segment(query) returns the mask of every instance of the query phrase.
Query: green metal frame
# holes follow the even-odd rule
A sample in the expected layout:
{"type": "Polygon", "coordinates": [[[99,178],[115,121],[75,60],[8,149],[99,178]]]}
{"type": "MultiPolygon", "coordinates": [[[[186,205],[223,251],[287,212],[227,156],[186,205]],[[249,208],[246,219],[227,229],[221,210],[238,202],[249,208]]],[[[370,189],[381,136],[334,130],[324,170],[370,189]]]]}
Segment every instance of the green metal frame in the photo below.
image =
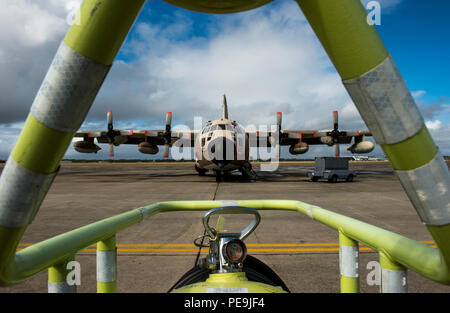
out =
{"type": "MultiPolygon", "coordinates": [[[[83,248],[95,243],[109,251],[113,251],[112,239],[117,232],[157,213],[171,211],[201,211],[221,206],[221,201],[196,201],[162,202],[114,216],[49,239],[17,252],[17,247],[28,225],[36,214],[58,170],[60,162],[74,134],[74,129],[83,121],[75,120],[69,131],[59,124],[60,117],[71,120],[72,115],[64,110],[65,106],[73,109],[73,86],[80,95],[89,95],[83,103],[78,103],[76,114],[78,118],[87,112],[122,44],[145,1],[141,0],[84,0],[77,19],[82,22],[70,28],[57,55],[59,69],[66,71],[73,69],[73,64],[80,62],[86,67],[74,70],[91,70],[97,75],[86,83],[86,77],[70,75],[63,88],[58,83],[50,69],[47,83],[67,90],[54,90],[50,98],[57,96],[59,102],[50,102],[51,112],[59,114],[57,118],[44,116],[48,109],[47,103],[35,102],[14,149],[11,154],[1,178],[0,196],[4,197],[0,203],[0,285],[5,286],[20,282],[43,270],[50,268],[49,283],[59,283],[64,272],[64,264],[83,248]],[[35,189],[22,199],[21,186],[26,183],[35,189]]],[[[399,141],[380,142],[407,193],[419,213],[425,210],[437,212],[443,216],[443,220],[424,221],[438,248],[434,249],[399,235],[336,213],[298,201],[271,200],[247,201],[234,201],[237,205],[250,207],[260,210],[285,210],[298,211],[338,231],[341,239],[340,246],[354,246],[356,242],[364,243],[380,252],[381,267],[387,270],[402,271],[403,267],[410,268],[430,279],[445,284],[450,284],[449,266],[450,262],[450,217],[445,208],[448,196],[450,178],[446,173],[436,174],[434,168],[442,159],[434,142],[425,125],[412,123],[407,130],[420,126],[415,132],[399,141]],[[432,203],[423,201],[424,197],[416,197],[419,191],[411,177],[416,173],[425,173],[426,184],[432,185],[439,179],[447,193],[438,195],[439,201],[432,203]]],[[[374,27],[366,24],[366,13],[359,0],[296,0],[336,68],[360,112],[368,100],[360,97],[368,90],[353,90],[353,80],[373,72],[382,65],[389,64],[390,57],[374,27]]],[[[201,11],[226,13],[240,11],[265,4],[271,0],[234,1],[230,7],[223,9],[221,1],[205,0],[200,3],[188,0],[167,0],[172,3],[201,11]]],[[[343,291],[358,291],[356,279],[342,276],[341,286],[343,291]]],[[[106,285],[99,282],[99,291],[115,291],[116,281],[109,281],[106,285]]],[[[397,107],[403,105],[394,99],[388,105],[397,107]]],[[[381,122],[372,126],[379,129],[381,122]]],[[[370,112],[363,114],[370,119],[370,112]]]]}
{"type": "MultiPolygon", "coordinates": [[[[299,212],[337,231],[345,237],[344,245],[350,239],[364,244],[383,254],[383,259],[388,260],[392,263],[404,266],[430,279],[443,284],[450,284],[450,266],[442,256],[450,251],[449,245],[440,246],[437,243],[438,250],[400,235],[331,211],[299,201],[281,200],[238,200],[232,201],[234,205],[254,208],[258,210],[282,210],[299,212]]],[[[33,245],[15,253],[10,262],[6,265],[2,259],[0,265],[3,270],[0,277],[0,285],[5,286],[18,283],[50,267],[54,267],[71,259],[79,251],[93,244],[101,242],[112,237],[118,232],[159,213],[178,211],[204,211],[223,206],[231,201],[173,201],[169,202],[161,202],[133,210],[87,225],[33,245]]],[[[344,279],[341,283],[342,291],[359,291],[354,281],[348,281],[344,279]]],[[[18,245],[11,247],[14,252],[18,245]]]]}

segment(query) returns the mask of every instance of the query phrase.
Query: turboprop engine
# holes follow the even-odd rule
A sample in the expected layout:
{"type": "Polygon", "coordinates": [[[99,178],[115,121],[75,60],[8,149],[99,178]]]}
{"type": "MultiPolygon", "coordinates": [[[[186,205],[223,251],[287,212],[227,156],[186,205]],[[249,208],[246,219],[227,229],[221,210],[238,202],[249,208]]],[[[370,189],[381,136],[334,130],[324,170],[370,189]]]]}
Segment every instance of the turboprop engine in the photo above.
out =
{"type": "Polygon", "coordinates": [[[139,153],[140,152],[144,154],[156,154],[160,151],[159,150],[158,146],[148,142],[143,141],[138,146],[139,153]]]}
{"type": "Polygon", "coordinates": [[[327,145],[329,146],[333,146],[334,144],[334,142],[333,137],[329,136],[323,136],[325,137],[321,137],[320,139],[322,143],[327,145]]]}
{"type": "Polygon", "coordinates": [[[363,141],[354,144],[348,148],[348,152],[349,151],[353,153],[360,154],[367,153],[371,152],[374,148],[374,144],[372,142],[368,141],[363,141]]]}
{"type": "Polygon", "coordinates": [[[97,153],[97,152],[102,149],[97,145],[93,143],[95,142],[89,141],[78,141],[74,143],[74,148],[77,152],[84,153],[97,153]]]}
{"type": "Polygon", "coordinates": [[[294,155],[303,154],[307,152],[308,152],[309,148],[308,144],[304,142],[300,142],[294,145],[291,145],[289,149],[289,152],[294,155]]]}

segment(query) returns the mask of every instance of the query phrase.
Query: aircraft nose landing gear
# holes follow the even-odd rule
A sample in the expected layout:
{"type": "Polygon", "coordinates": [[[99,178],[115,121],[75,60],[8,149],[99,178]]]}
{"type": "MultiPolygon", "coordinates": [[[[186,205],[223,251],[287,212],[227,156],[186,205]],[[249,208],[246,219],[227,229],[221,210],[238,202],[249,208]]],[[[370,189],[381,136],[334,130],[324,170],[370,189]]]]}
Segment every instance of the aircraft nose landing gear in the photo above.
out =
{"type": "Polygon", "coordinates": [[[215,171],[216,181],[217,182],[221,182],[222,178],[222,172],[220,171],[215,171]]]}

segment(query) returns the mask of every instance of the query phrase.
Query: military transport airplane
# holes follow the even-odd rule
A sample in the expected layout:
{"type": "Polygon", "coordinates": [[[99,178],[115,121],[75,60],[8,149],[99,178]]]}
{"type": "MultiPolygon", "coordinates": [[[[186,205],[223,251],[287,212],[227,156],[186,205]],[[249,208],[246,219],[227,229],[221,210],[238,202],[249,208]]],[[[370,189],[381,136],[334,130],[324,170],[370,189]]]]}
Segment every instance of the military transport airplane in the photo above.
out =
{"type": "Polygon", "coordinates": [[[98,143],[109,144],[109,155],[114,157],[114,147],[123,144],[138,144],[138,151],[145,154],[157,154],[159,150],[158,146],[164,146],[163,158],[168,158],[170,146],[180,146],[180,142],[184,142],[184,147],[194,147],[195,169],[201,177],[209,171],[214,171],[219,182],[222,175],[226,175],[235,170],[239,170],[246,178],[253,178],[257,177],[252,168],[249,157],[250,147],[274,147],[275,155],[274,160],[278,159],[280,155],[280,146],[290,145],[289,152],[294,155],[305,154],[309,149],[309,145],[315,145],[324,144],[335,147],[335,154],[337,158],[340,153],[340,144],[350,144],[354,137],[354,143],[347,149],[353,153],[370,153],[374,148],[374,143],[365,140],[365,136],[371,136],[370,131],[339,131],[338,126],[338,112],[333,110],[333,129],[323,130],[281,130],[282,112],[277,113],[276,127],[266,131],[246,130],[235,121],[228,118],[228,108],[225,95],[223,95],[222,117],[206,123],[201,130],[176,131],[171,129],[172,112],[167,112],[165,130],[116,130],[113,126],[112,111],[107,111],[107,119],[108,131],[78,131],[74,137],[83,137],[83,140],[74,143],[75,150],[81,153],[97,153],[101,148],[93,142],[96,137],[98,143]]]}

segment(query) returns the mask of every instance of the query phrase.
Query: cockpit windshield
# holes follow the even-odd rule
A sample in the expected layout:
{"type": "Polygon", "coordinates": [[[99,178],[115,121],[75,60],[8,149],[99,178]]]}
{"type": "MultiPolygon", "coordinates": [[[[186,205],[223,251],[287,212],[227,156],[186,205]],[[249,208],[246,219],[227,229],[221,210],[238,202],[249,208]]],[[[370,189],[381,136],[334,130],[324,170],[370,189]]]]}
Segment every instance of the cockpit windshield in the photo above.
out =
{"type": "Polygon", "coordinates": [[[242,134],[245,133],[245,132],[242,126],[237,124],[235,127],[235,129],[238,134],[242,134]]]}
{"type": "Polygon", "coordinates": [[[233,125],[225,124],[218,124],[219,129],[221,130],[234,131],[234,129],[233,125]]]}
{"type": "MultiPolygon", "coordinates": [[[[202,134],[210,132],[217,130],[221,130],[234,131],[235,129],[233,125],[225,124],[216,124],[205,127],[204,130],[203,128],[202,134]]],[[[236,127],[236,130],[239,131],[238,127],[236,127]]]]}
{"type": "Polygon", "coordinates": [[[205,127],[202,132],[203,134],[206,133],[210,132],[214,130],[214,126],[216,125],[210,125],[206,127],[205,127]]]}

